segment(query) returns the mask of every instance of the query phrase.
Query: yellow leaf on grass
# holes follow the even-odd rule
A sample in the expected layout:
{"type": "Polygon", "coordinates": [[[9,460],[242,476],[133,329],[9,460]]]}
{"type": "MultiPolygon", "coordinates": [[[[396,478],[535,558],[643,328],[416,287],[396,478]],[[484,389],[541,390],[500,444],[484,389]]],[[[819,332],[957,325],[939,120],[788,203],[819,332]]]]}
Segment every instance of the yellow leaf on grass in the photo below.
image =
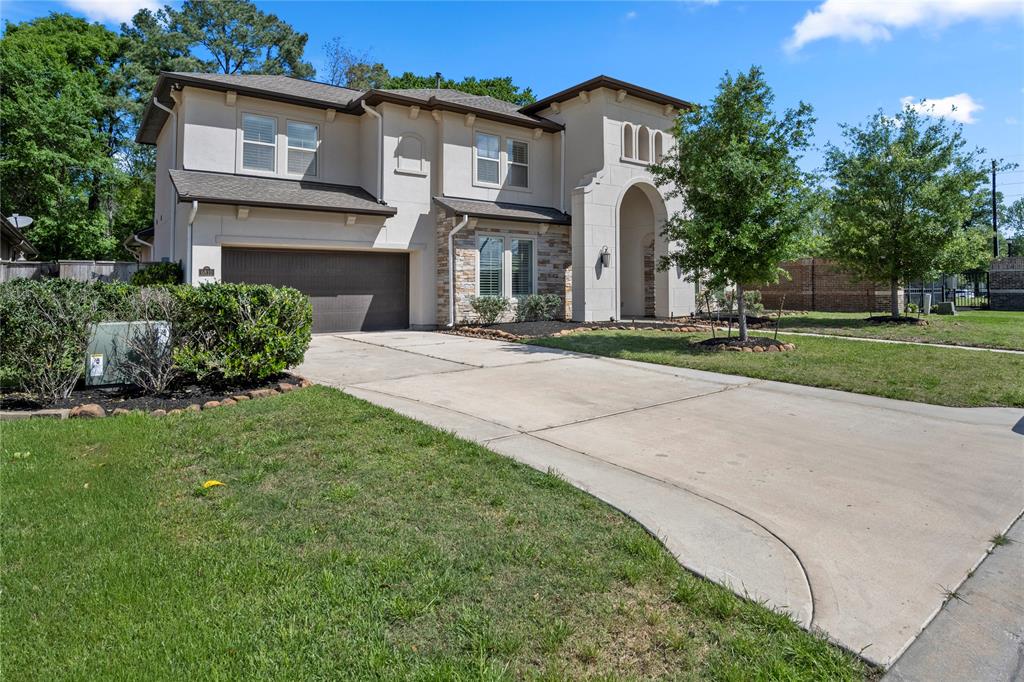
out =
{"type": "Polygon", "coordinates": [[[205,482],[202,487],[205,489],[207,489],[218,486],[224,486],[225,484],[219,481],[211,479],[205,482]]]}

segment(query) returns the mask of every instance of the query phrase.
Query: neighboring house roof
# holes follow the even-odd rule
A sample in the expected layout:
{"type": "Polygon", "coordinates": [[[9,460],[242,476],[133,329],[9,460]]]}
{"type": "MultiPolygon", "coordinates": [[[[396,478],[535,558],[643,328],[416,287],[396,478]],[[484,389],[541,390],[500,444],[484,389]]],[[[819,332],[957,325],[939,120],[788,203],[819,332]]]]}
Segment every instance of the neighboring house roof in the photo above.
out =
{"type": "MultiPolygon", "coordinates": [[[[161,72],[152,95],[163,105],[173,109],[175,103],[171,96],[172,88],[188,85],[225,92],[231,90],[243,95],[323,109],[332,108],[352,114],[362,115],[362,101],[370,105],[386,102],[409,105],[414,104],[428,110],[436,109],[475,114],[483,118],[555,131],[563,129],[561,125],[552,121],[520,112],[517,105],[490,97],[472,95],[449,89],[377,89],[364,92],[323,83],[276,75],[213,74],[181,72],[161,72]]],[[[169,114],[149,101],[145,108],[136,141],[145,144],[154,144],[169,114]]]]}
{"type": "Polygon", "coordinates": [[[601,88],[624,91],[629,95],[663,105],[669,105],[682,109],[692,109],[695,105],[689,102],[633,84],[606,76],[601,75],[542,99],[521,109],[524,114],[535,114],[550,106],[554,102],[563,102],[578,96],[581,91],[590,91],[601,88]]]}
{"type": "Polygon", "coordinates": [[[449,197],[441,197],[435,196],[434,201],[439,205],[457,214],[481,218],[496,218],[515,221],[530,222],[543,222],[570,225],[572,217],[557,209],[549,207],[528,205],[499,201],[488,201],[449,197]]]}
{"type": "Polygon", "coordinates": [[[13,247],[27,256],[34,256],[38,255],[38,251],[25,237],[18,227],[13,224],[6,216],[0,216],[0,228],[4,241],[9,241],[13,247]]]}
{"type": "Polygon", "coordinates": [[[209,203],[354,213],[389,216],[398,212],[395,208],[379,203],[365,190],[360,187],[299,180],[290,180],[198,171],[171,169],[169,173],[181,201],[199,201],[209,203]]]}

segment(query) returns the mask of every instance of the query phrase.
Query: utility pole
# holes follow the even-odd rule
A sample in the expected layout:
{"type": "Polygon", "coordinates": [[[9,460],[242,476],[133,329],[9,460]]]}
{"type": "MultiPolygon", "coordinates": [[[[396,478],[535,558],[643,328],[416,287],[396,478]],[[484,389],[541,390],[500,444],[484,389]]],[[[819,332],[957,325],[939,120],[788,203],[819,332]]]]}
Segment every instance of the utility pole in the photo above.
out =
{"type": "Polygon", "coordinates": [[[992,218],[993,240],[993,257],[998,257],[998,222],[997,207],[996,184],[996,162],[994,158],[991,163],[991,202],[992,218]]]}

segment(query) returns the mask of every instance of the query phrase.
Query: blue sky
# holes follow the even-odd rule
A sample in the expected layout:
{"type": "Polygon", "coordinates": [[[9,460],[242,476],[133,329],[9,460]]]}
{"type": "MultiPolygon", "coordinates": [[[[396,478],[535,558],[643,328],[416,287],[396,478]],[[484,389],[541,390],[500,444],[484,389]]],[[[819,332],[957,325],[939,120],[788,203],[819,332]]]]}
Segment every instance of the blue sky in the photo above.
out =
{"type": "MultiPolygon", "coordinates": [[[[449,77],[509,75],[541,97],[602,73],[696,102],[709,101],[722,74],[761,64],[782,108],[804,99],[816,108],[816,145],[838,140],[840,122],[860,122],[878,108],[895,113],[904,101],[933,100],[937,109],[962,120],[968,140],[991,154],[1022,165],[999,179],[1008,199],[1024,196],[1024,4],[997,0],[900,0],[849,2],[829,0],[822,2],[711,2],[425,3],[259,2],[260,7],[275,13],[309,35],[307,58],[322,71],[324,43],[338,35],[356,52],[368,51],[393,72],[443,73],[449,77]]],[[[118,20],[154,0],[67,0],[60,2],[2,1],[0,15],[8,21],[22,21],[54,11],[68,11],[116,27],[118,20]]],[[[820,152],[809,153],[805,166],[814,167],[820,160],[820,152]]]]}

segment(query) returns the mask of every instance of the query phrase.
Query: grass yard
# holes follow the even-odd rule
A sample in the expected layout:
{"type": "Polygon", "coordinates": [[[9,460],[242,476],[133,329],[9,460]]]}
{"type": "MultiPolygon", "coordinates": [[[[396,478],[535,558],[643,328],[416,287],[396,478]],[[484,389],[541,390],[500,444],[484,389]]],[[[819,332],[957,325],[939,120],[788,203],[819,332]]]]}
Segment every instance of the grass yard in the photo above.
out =
{"type": "Polygon", "coordinates": [[[533,340],[534,344],[605,356],[848,391],[906,400],[952,406],[1024,406],[1024,356],[1009,354],[907,345],[885,344],[815,337],[779,336],[797,344],[797,350],[783,353],[740,353],[708,351],[697,347],[696,343],[710,336],[706,333],[683,334],[657,331],[624,331],[602,330],[533,340]]]}
{"type": "Polygon", "coordinates": [[[466,441],[329,389],[311,389],[198,414],[156,418],[140,415],[95,420],[6,422],[2,426],[2,641],[5,679],[396,679],[459,680],[613,678],[844,680],[875,674],[850,656],[778,615],[683,571],[662,546],[624,516],[551,474],[539,473],[466,441]],[[227,484],[203,490],[208,478],[227,484]]]}
{"type": "Polygon", "coordinates": [[[1024,350],[1024,312],[1015,312],[976,310],[964,310],[953,316],[928,315],[924,317],[928,322],[928,326],[890,325],[879,325],[865,321],[871,313],[839,313],[811,312],[799,315],[783,316],[779,329],[787,329],[792,331],[934,343],[1024,350]]]}

